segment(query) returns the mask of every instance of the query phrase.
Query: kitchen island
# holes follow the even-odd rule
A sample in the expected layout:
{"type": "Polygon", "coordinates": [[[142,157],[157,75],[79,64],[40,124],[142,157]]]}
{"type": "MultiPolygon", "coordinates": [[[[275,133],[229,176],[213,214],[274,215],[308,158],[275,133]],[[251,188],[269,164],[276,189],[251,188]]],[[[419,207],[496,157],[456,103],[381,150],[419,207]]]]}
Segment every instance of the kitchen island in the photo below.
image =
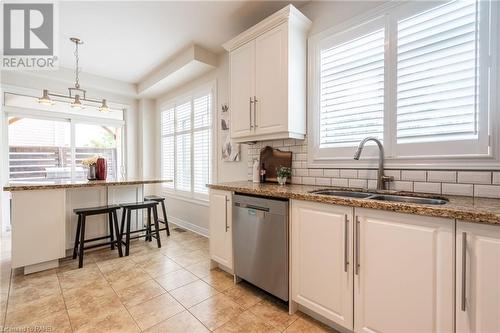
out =
{"type": "MultiPolygon", "coordinates": [[[[2,190],[11,192],[12,258],[12,268],[24,267],[25,274],[57,267],[59,263],[59,259],[67,256],[68,251],[72,249],[76,230],[77,218],[72,209],[125,203],[138,202],[143,200],[145,186],[153,186],[172,181],[157,179],[149,180],[135,179],[96,181],[49,181],[29,183],[9,183],[2,190]]],[[[100,237],[108,234],[108,224],[103,216],[89,217],[86,230],[86,234],[88,238],[100,237]]],[[[132,221],[132,229],[138,228],[142,215],[138,212],[132,221]]]]}

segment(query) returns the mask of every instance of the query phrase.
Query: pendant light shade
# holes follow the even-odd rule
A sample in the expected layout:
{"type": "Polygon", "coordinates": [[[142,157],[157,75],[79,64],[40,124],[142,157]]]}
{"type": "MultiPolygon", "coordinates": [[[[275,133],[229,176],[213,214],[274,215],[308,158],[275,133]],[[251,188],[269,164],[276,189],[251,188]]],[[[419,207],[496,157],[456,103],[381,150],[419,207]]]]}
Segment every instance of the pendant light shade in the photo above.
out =
{"type": "Polygon", "coordinates": [[[44,89],[43,91],[43,95],[38,100],[39,103],[45,105],[52,105],[55,103],[50,99],[48,90],[44,89]]]}
{"type": "Polygon", "coordinates": [[[71,107],[77,109],[82,109],[83,107],[83,106],[80,100],[80,96],[78,94],[76,95],[75,96],[74,100],[71,104],[71,107]]]}
{"type": "Polygon", "coordinates": [[[107,105],[106,99],[104,99],[102,100],[102,104],[99,108],[99,111],[102,112],[108,112],[109,110],[108,106],[107,105]]]}

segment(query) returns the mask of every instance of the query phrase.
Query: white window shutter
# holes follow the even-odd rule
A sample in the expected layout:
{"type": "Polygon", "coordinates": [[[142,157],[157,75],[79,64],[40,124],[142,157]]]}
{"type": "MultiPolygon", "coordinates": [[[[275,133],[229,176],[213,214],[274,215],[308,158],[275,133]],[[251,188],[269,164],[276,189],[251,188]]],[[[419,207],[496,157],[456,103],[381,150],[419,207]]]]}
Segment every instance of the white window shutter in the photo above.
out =
{"type": "Polygon", "coordinates": [[[384,91],[384,53],[385,37],[384,28],[321,51],[320,60],[320,148],[356,146],[362,139],[368,136],[383,138],[384,91]]]}
{"type": "Polygon", "coordinates": [[[211,96],[208,94],[195,99],[193,103],[194,109],[194,116],[193,153],[194,159],[193,182],[194,192],[204,194],[209,193],[206,184],[210,182],[211,168],[212,161],[211,154],[212,143],[211,136],[211,96]]]}
{"type": "Polygon", "coordinates": [[[477,3],[473,1],[453,1],[398,22],[397,75],[397,144],[477,139],[478,134],[478,75],[479,71],[478,50],[478,18],[477,3]]]}

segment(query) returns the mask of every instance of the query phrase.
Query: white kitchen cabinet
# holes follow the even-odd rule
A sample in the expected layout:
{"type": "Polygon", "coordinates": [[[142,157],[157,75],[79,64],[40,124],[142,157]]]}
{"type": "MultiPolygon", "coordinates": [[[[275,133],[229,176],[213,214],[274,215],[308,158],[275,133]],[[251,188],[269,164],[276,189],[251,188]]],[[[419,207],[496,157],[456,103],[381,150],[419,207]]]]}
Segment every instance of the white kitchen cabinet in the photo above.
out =
{"type": "Polygon", "coordinates": [[[292,211],[291,216],[291,292],[292,300],[297,303],[350,330],[353,328],[353,232],[353,207],[348,207],[293,200],[291,207],[292,211]]]}
{"type": "Polygon", "coordinates": [[[454,276],[453,263],[453,253],[454,221],[448,219],[419,216],[367,209],[355,209],[354,320],[354,332],[400,333],[405,332],[453,332],[453,280],[454,276]]]}
{"type": "Polygon", "coordinates": [[[292,138],[303,139],[306,132],[306,44],[307,30],[312,22],[293,6],[289,5],[223,45],[230,53],[230,86],[231,136],[234,141],[243,142],[276,139],[292,138]]]}
{"type": "Polygon", "coordinates": [[[212,260],[222,265],[231,270],[233,269],[232,240],[232,192],[214,190],[210,190],[209,201],[210,201],[209,210],[209,232],[210,236],[209,240],[210,256],[212,260]]]}
{"type": "Polygon", "coordinates": [[[500,290],[499,286],[500,278],[500,226],[476,224],[457,221],[456,246],[456,333],[493,333],[500,332],[500,290]]]}

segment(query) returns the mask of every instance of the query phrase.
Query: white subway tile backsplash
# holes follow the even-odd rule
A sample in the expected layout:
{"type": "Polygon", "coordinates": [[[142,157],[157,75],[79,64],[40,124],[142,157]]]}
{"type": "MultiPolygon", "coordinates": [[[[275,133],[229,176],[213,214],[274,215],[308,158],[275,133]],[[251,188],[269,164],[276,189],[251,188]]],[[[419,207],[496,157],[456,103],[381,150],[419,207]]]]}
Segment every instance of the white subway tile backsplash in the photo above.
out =
{"type": "Polygon", "coordinates": [[[323,169],[308,169],[309,171],[309,176],[318,177],[323,177],[323,169]]]}
{"type": "Polygon", "coordinates": [[[421,181],[425,182],[426,180],[426,171],[418,170],[402,170],[401,175],[401,179],[403,180],[416,181],[421,181]]]}
{"type": "Polygon", "coordinates": [[[395,181],[388,183],[390,184],[389,187],[391,190],[402,191],[413,191],[413,182],[405,181],[395,181]]]}
{"type": "Polygon", "coordinates": [[[345,178],[357,178],[358,176],[357,170],[349,169],[341,169],[340,172],[340,177],[345,178]]]}
{"type": "Polygon", "coordinates": [[[468,196],[472,196],[473,194],[473,185],[471,184],[459,184],[443,183],[442,186],[442,194],[455,195],[468,196]]]}
{"type": "Polygon", "coordinates": [[[332,182],[332,186],[347,187],[348,187],[348,179],[338,178],[334,178],[330,181],[332,182]]]}
{"type": "Polygon", "coordinates": [[[475,197],[496,198],[500,198],[500,186],[496,185],[474,185],[474,195],[475,197]]]}
{"type": "Polygon", "coordinates": [[[295,172],[294,176],[307,176],[309,175],[308,170],[309,169],[294,169],[293,171],[295,172]]]}
{"type": "Polygon", "coordinates": [[[460,183],[477,184],[491,184],[492,177],[492,173],[490,172],[468,171],[459,171],[458,174],[458,182],[460,183]]]}
{"type": "Polygon", "coordinates": [[[375,180],[368,180],[367,184],[368,182],[367,188],[371,190],[377,189],[377,181],[375,180]]]}
{"type": "Polygon", "coordinates": [[[414,192],[428,193],[441,194],[441,183],[421,182],[414,182],[414,192]]]}
{"type": "Polygon", "coordinates": [[[400,180],[401,178],[401,170],[385,170],[384,173],[387,176],[391,176],[395,179],[393,180],[400,180]]]}
{"type": "Polygon", "coordinates": [[[377,170],[365,169],[360,169],[362,170],[358,170],[358,178],[363,179],[377,179],[377,174],[378,174],[377,170]]]}
{"type": "Polygon", "coordinates": [[[440,182],[455,183],[457,180],[457,172],[455,171],[428,171],[427,174],[427,181],[430,182],[440,182]]]}
{"type": "Polygon", "coordinates": [[[302,182],[302,177],[298,177],[292,176],[291,181],[294,184],[301,184],[302,182]]]}
{"type": "Polygon", "coordinates": [[[352,188],[361,188],[363,189],[367,188],[367,180],[363,179],[349,179],[348,186],[352,188]]]}
{"type": "Polygon", "coordinates": [[[500,185],[500,172],[494,172],[493,175],[493,184],[495,184],[500,185]]]}
{"type": "Polygon", "coordinates": [[[299,161],[307,161],[307,154],[303,153],[299,153],[297,154],[293,154],[293,158],[299,161]]]}
{"type": "Polygon", "coordinates": [[[316,184],[315,180],[317,179],[313,177],[302,177],[302,184],[309,185],[314,185],[316,184]]]}
{"type": "Polygon", "coordinates": [[[316,185],[325,186],[331,186],[331,178],[316,178],[316,185]]]}
{"type": "Polygon", "coordinates": [[[325,169],[324,172],[324,176],[327,177],[340,177],[340,170],[336,169],[325,169]]]}

